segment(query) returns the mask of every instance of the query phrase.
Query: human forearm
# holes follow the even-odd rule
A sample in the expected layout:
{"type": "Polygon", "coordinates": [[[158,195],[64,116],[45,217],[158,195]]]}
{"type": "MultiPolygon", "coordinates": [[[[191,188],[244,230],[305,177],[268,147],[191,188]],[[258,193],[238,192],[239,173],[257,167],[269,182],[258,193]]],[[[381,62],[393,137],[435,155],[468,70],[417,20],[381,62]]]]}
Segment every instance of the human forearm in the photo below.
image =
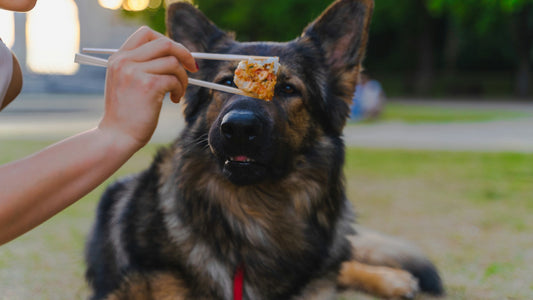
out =
{"type": "Polygon", "coordinates": [[[0,167],[0,229],[0,245],[27,231],[46,220],[71,204],[95,188],[113,173],[138,150],[141,145],[135,143],[132,139],[111,131],[93,129],[53,145],[31,156],[4,166],[0,167]]]}
{"type": "Polygon", "coordinates": [[[156,127],[163,99],[168,92],[172,101],[178,102],[185,92],[188,78],[186,71],[194,72],[198,70],[195,62],[189,51],[181,45],[146,27],[142,27],[128,38],[119,51],[109,58],[106,80],[105,99],[105,112],[97,128],[63,141],[25,159],[0,167],[0,245],[38,225],[91,191],[120,167],[136,151],[149,141],[156,127]]]}

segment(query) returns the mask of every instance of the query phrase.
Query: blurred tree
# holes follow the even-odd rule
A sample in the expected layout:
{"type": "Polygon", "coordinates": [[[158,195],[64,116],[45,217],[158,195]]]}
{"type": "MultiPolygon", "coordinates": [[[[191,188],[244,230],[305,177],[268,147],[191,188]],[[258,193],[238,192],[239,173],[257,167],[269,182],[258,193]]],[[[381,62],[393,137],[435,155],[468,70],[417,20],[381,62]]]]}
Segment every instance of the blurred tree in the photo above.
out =
{"type": "MultiPolygon", "coordinates": [[[[235,32],[240,41],[264,40],[287,41],[299,36],[305,26],[316,17],[330,4],[333,0],[272,0],[268,1],[260,0],[183,0],[188,2],[192,2],[209,18],[222,29],[235,32]]],[[[160,7],[153,9],[148,9],[138,12],[123,11],[126,17],[139,18],[149,26],[161,32],[165,32],[164,16],[165,6],[163,2],[160,7]]]]}
{"type": "Polygon", "coordinates": [[[303,28],[323,11],[332,1],[328,0],[272,0],[268,1],[260,0],[195,0],[194,3],[212,20],[223,29],[234,31],[238,39],[242,41],[264,40],[283,41],[287,41],[293,39],[301,34],[303,28]]]}
{"type": "Polygon", "coordinates": [[[518,58],[518,65],[516,75],[515,91],[518,96],[523,97],[529,96],[531,92],[529,84],[531,80],[531,72],[530,68],[532,63],[533,37],[533,3],[529,2],[530,3],[525,3],[519,8],[512,11],[513,16],[511,24],[515,46],[518,58]]]}
{"type": "Polygon", "coordinates": [[[123,16],[127,18],[133,18],[141,20],[145,24],[151,28],[158,31],[158,32],[165,33],[166,31],[165,19],[166,13],[166,8],[163,0],[158,7],[152,8],[148,8],[144,10],[140,11],[134,11],[122,10],[123,16]]]}
{"type": "MultiPolygon", "coordinates": [[[[457,81],[457,73],[474,70],[483,73],[489,71],[506,72],[513,69],[516,75],[515,88],[516,95],[525,96],[530,92],[533,38],[533,0],[412,0],[408,1],[386,0],[375,0],[375,7],[367,53],[366,68],[375,74],[380,73],[400,72],[404,79],[403,85],[407,93],[422,94],[431,93],[438,74],[444,73],[456,85],[465,84],[457,81]]],[[[323,11],[334,0],[186,0],[194,3],[212,20],[222,29],[234,31],[240,41],[260,40],[273,40],[280,41],[289,40],[299,35],[303,28],[323,11]]],[[[141,12],[123,12],[129,17],[142,18],[143,22],[161,32],[165,32],[164,16],[165,8],[163,4],[155,9],[147,9],[141,12]]],[[[483,92],[483,82],[467,83],[473,86],[461,90],[483,92]]]]}
{"type": "Polygon", "coordinates": [[[455,63],[458,45],[453,36],[457,35],[457,30],[462,30],[488,41],[502,34],[506,38],[499,47],[504,48],[506,43],[512,43],[516,57],[514,61],[516,70],[515,83],[515,94],[521,97],[527,97],[530,92],[529,88],[533,50],[533,0],[428,0],[428,9],[437,15],[446,16],[452,24],[448,33],[451,37],[448,41],[454,44],[449,44],[448,63],[455,63]]]}
{"type": "Polygon", "coordinates": [[[442,43],[441,27],[442,19],[434,16],[428,8],[426,0],[397,1],[393,0],[376,0],[371,29],[371,35],[367,53],[366,65],[371,71],[373,68],[395,70],[404,73],[404,93],[426,94],[430,91],[435,74],[436,60],[439,55],[439,47],[442,43]]]}

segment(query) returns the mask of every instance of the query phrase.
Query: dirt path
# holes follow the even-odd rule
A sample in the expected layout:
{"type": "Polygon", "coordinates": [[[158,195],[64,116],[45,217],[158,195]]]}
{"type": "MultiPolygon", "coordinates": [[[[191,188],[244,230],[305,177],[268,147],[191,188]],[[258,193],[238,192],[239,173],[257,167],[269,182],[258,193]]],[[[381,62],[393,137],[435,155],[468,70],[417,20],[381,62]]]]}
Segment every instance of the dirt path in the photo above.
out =
{"type": "Polygon", "coordinates": [[[410,149],[444,150],[459,151],[498,151],[533,152],[533,118],[520,118],[518,119],[469,123],[427,124],[383,123],[349,126],[345,132],[345,140],[347,145],[362,147],[379,148],[410,149]]]}
{"type": "MultiPolygon", "coordinates": [[[[15,138],[20,139],[55,140],[59,140],[91,128],[97,125],[103,113],[104,105],[103,95],[35,94],[23,94],[16,100],[0,113],[0,146],[3,139],[15,138]]],[[[163,143],[171,141],[183,129],[183,122],[181,116],[181,106],[165,100],[157,129],[151,141],[163,143]]]]}
{"type": "MultiPolygon", "coordinates": [[[[504,151],[533,152],[533,118],[516,118],[516,119],[468,123],[424,124],[409,124],[393,122],[383,123],[349,125],[345,131],[345,141],[348,146],[375,148],[418,149],[466,151],[504,151]]],[[[0,114],[0,144],[3,139],[16,138],[58,140],[91,128],[97,124],[103,110],[103,95],[64,95],[42,94],[24,94],[0,114]]],[[[173,140],[184,126],[181,116],[181,106],[165,101],[159,124],[151,141],[164,143],[173,140]]],[[[507,101],[494,101],[485,103],[466,101],[425,101],[424,105],[433,105],[437,107],[445,107],[525,111],[533,111],[533,104],[526,104],[507,101]]],[[[420,101],[402,99],[401,102],[408,105],[420,105],[420,101]]]]}
{"type": "MultiPolygon", "coordinates": [[[[479,122],[430,123],[422,124],[409,124],[398,122],[384,122],[369,124],[358,124],[354,126],[348,126],[345,130],[345,140],[347,145],[374,148],[413,149],[462,151],[498,151],[533,152],[533,116],[513,119],[479,122]]],[[[485,102],[464,100],[433,100],[429,101],[402,99],[394,101],[407,105],[416,105],[432,106],[436,109],[466,109],[520,112],[527,112],[533,114],[533,102],[527,103],[513,102],[512,100],[492,101],[485,102]]]]}

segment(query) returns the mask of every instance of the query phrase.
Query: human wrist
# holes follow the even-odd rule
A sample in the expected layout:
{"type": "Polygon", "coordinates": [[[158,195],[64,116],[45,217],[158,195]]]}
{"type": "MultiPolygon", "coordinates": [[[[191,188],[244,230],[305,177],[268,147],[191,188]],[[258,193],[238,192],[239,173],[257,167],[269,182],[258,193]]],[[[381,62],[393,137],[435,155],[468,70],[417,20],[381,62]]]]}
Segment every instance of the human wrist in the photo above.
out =
{"type": "Polygon", "coordinates": [[[143,142],[136,139],[130,135],[118,129],[113,128],[100,124],[95,130],[101,135],[103,140],[108,144],[109,150],[113,153],[123,153],[127,155],[132,155],[144,146],[146,143],[143,142]]]}

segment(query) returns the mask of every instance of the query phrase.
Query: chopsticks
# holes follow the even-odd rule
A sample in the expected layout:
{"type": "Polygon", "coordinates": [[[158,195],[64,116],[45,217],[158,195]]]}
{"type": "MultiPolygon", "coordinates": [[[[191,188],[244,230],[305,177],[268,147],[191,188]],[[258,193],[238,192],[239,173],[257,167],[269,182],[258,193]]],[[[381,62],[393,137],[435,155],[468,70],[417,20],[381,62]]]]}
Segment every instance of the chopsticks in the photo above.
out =
{"type": "MultiPolygon", "coordinates": [[[[257,98],[252,94],[247,93],[239,89],[228,86],[200,80],[192,78],[188,78],[188,83],[192,85],[208,88],[225,92],[241,95],[252,97],[257,98]]],[[[107,59],[105,59],[88,55],[79,53],[76,53],[74,61],[77,63],[95,66],[103,67],[107,67],[107,59]]],[[[252,58],[258,56],[246,56],[238,55],[220,54],[216,54],[200,53],[202,54],[206,54],[210,57],[218,57],[209,59],[226,60],[239,60],[252,58]],[[240,56],[240,59],[235,58],[240,56]],[[227,57],[223,59],[222,56],[227,57]]],[[[90,52],[93,53],[98,53],[107,54],[116,52],[116,49],[99,49],[98,48],[99,52],[90,52]],[[99,50],[114,50],[114,52],[104,52],[99,50]]],[[[83,51],[87,50],[84,47],[83,51]]]]}
{"type": "Polygon", "coordinates": [[[107,59],[105,59],[88,55],[77,53],[76,52],[74,62],[80,64],[82,64],[94,66],[107,67],[107,59]]]}
{"type": "MultiPolygon", "coordinates": [[[[225,54],[211,53],[191,52],[191,55],[195,58],[201,59],[222,60],[243,60],[254,59],[258,60],[267,59],[273,57],[266,56],[244,55],[225,54]]],[[[82,48],[82,52],[86,53],[99,54],[112,54],[118,51],[118,49],[100,48],[82,48]]]]}

